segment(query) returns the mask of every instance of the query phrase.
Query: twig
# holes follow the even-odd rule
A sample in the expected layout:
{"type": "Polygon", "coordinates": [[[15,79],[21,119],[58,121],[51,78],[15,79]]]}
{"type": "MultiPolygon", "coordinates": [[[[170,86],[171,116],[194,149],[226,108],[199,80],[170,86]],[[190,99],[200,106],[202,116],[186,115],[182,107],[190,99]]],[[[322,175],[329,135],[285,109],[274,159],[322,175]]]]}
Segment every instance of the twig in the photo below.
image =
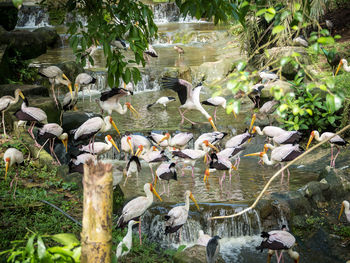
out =
{"type": "Polygon", "coordinates": [[[285,166],[274,174],[267,183],[257,198],[251,206],[237,213],[231,215],[223,216],[218,216],[209,218],[209,220],[222,219],[227,218],[231,218],[236,217],[245,213],[253,209],[266,191],[274,179],[279,175],[286,169],[297,161],[301,159],[306,155],[312,151],[330,140],[337,135],[341,133],[342,133],[350,128],[350,124],[349,124],[339,131],[334,135],[326,140],[323,141],[313,146],[313,147],[306,151],[302,154],[292,161],[290,162],[285,166]]]}

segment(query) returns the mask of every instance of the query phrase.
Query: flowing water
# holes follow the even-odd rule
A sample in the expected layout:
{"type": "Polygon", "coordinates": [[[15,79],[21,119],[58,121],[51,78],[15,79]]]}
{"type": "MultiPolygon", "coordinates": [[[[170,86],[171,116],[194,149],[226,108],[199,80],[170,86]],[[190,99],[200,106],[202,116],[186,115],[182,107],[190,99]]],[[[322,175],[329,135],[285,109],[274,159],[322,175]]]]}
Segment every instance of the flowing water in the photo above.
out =
{"type": "MultiPolygon", "coordinates": [[[[263,230],[258,211],[254,210],[234,219],[214,221],[207,221],[210,216],[231,214],[245,208],[249,202],[257,196],[277,168],[261,166],[257,163],[258,159],[253,157],[243,157],[238,171],[233,171],[231,180],[227,174],[222,189],[219,184],[222,172],[211,173],[208,185],[203,182],[205,166],[202,159],[197,161],[194,171],[194,177],[191,176],[191,167],[184,167],[184,176],[181,176],[181,165],[177,165],[179,180],[170,182],[170,198],[165,192],[162,196],[164,202],[155,201],[154,205],[143,216],[142,228],[152,241],[158,242],[164,247],[177,247],[181,244],[193,245],[198,237],[198,230],[203,229],[206,234],[221,236],[221,252],[226,262],[266,262],[266,253],[258,253],[254,248],[262,241],[258,234],[263,230]],[[199,213],[192,204],[188,222],[181,228],[182,238],[180,243],[177,236],[165,236],[163,216],[176,204],[181,204],[185,201],[183,195],[186,190],[191,190],[201,209],[199,213]]],[[[186,116],[200,124],[193,126],[186,122],[179,126],[181,120],[177,109],[180,104],[178,100],[169,104],[167,108],[155,106],[148,110],[147,105],[154,102],[161,96],[177,96],[173,91],[160,89],[159,78],[162,72],[172,70],[182,66],[198,66],[205,62],[217,61],[218,54],[218,43],[226,27],[216,27],[211,23],[195,20],[197,19],[179,17],[177,9],[165,4],[152,7],[159,27],[159,37],[152,42],[159,55],[159,59],[152,59],[145,69],[141,69],[143,80],[134,87],[135,95],[120,99],[122,103],[130,102],[141,115],[138,119],[128,112],[124,115],[113,113],[112,116],[121,132],[129,131],[135,133],[146,135],[151,131],[175,133],[181,131],[191,131],[196,139],[201,133],[212,131],[211,127],[199,112],[189,112],[186,116]],[[179,45],[185,49],[185,56],[179,57],[174,50],[174,45],[179,45]],[[186,33],[186,44],[179,43],[186,33]]],[[[127,200],[143,194],[143,184],[153,180],[147,163],[142,162],[142,169],[139,175],[130,178],[124,188],[122,173],[117,169],[125,166],[124,155],[113,150],[101,157],[107,162],[113,163],[115,173],[121,183],[122,188],[127,200]]],[[[95,66],[90,71],[97,79],[97,83],[91,87],[92,102],[90,102],[88,90],[84,91],[84,101],[79,98],[78,109],[95,113],[101,111],[95,102],[101,91],[107,90],[105,62],[102,49],[99,49],[95,56],[95,66]]],[[[285,192],[297,189],[309,182],[317,179],[319,168],[302,165],[290,167],[291,176],[289,182],[274,181],[265,195],[269,196],[272,192],[285,192]]],[[[238,119],[226,114],[222,108],[217,109],[217,130],[229,132],[226,140],[235,134],[243,132],[249,124],[251,113],[251,105],[243,104],[238,119]]],[[[33,66],[54,64],[75,59],[64,32],[64,28],[60,28],[62,43],[60,48],[48,50],[48,52],[32,61],[33,66]]],[[[48,24],[47,14],[42,10],[35,12],[23,8],[17,27],[31,28],[48,24]]],[[[246,147],[242,155],[263,150],[264,139],[257,135],[246,147]]],[[[308,251],[302,251],[303,262],[316,262],[318,256],[308,251]]],[[[201,94],[201,100],[210,98],[212,91],[204,87],[201,94]]],[[[278,216],[278,226],[287,223],[282,212],[278,216]]],[[[162,181],[157,186],[158,193],[163,192],[162,181]]],[[[207,107],[208,111],[211,115],[214,109],[207,107]]],[[[126,52],[127,58],[131,58],[131,53],[126,52]]],[[[102,135],[97,138],[102,141],[104,137],[102,135]]],[[[342,155],[338,158],[344,163],[342,155]]],[[[113,137],[117,138],[116,134],[112,133],[113,137]]]]}

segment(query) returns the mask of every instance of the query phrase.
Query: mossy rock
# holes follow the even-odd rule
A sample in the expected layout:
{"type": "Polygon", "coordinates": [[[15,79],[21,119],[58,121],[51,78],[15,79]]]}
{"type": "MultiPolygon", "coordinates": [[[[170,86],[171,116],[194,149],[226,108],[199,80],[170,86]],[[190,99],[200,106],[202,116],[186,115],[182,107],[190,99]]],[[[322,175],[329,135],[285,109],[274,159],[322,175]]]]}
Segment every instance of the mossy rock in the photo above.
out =
{"type": "Polygon", "coordinates": [[[18,9],[13,5],[12,1],[7,1],[3,2],[0,2],[0,26],[9,31],[14,29],[17,23],[18,17],[18,9]]]}
{"type": "Polygon", "coordinates": [[[56,30],[56,29],[49,27],[41,27],[43,28],[39,28],[33,31],[34,32],[40,35],[41,39],[43,39],[47,45],[48,46],[52,48],[56,48],[61,46],[61,40],[59,35],[56,30]]]}
{"type": "MultiPolygon", "coordinates": [[[[177,252],[174,256],[174,263],[201,263],[206,262],[206,247],[198,245],[194,246],[186,249],[180,252],[177,252]]],[[[223,263],[225,262],[219,253],[218,259],[217,257],[216,263],[223,263]]]]}

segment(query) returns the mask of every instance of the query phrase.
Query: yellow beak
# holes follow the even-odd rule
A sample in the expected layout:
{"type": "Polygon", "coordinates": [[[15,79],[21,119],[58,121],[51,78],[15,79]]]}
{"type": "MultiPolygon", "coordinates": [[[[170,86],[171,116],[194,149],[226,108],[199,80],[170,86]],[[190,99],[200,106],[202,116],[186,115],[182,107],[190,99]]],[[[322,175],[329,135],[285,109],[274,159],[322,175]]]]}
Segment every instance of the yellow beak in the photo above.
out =
{"type": "Polygon", "coordinates": [[[339,71],[343,64],[342,60],[340,60],[339,64],[336,71],[335,76],[337,75],[339,71]]]}
{"type": "Polygon", "coordinates": [[[165,135],[157,144],[158,145],[164,141],[169,139],[170,136],[169,135],[165,135]]]}
{"type": "Polygon", "coordinates": [[[343,203],[342,203],[340,212],[338,218],[339,221],[340,219],[340,218],[343,212],[345,207],[343,203]]]}
{"type": "Polygon", "coordinates": [[[134,117],[139,118],[140,116],[136,109],[130,104],[127,105],[129,106],[127,106],[131,112],[134,116],[134,117]]]}
{"type": "Polygon", "coordinates": [[[71,95],[72,100],[73,99],[73,95],[72,88],[71,84],[68,84],[68,88],[71,95]]]}
{"type": "Polygon", "coordinates": [[[66,75],[64,74],[62,74],[62,77],[68,81],[70,82],[70,81],[66,75]]]}
{"type": "Polygon", "coordinates": [[[251,156],[260,156],[261,154],[261,152],[255,152],[257,153],[253,153],[244,155],[244,157],[251,156]]]}
{"type": "Polygon", "coordinates": [[[197,202],[191,192],[190,197],[193,202],[194,202],[196,207],[197,207],[198,211],[200,211],[200,209],[197,203],[197,202]]]}
{"type": "Polygon", "coordinates": [[[208,181],[208,178],[210,174],[209,169],[206,169],[203,181],[205,182],[208,181]]]}
{"type": "Polygon", "coordinates": [[[205,154],[204,159],[204,163],[207,163],[207,154],[205,154]]]}
{"type": "Polygon", "coordinates": [[[75,86],[75,92],[78,93],[79,91],[79,85],[77,84],[73,85],[75,86]]]}
{"type": "Polygon", "coordinates": [[[119,153],[120,151],[117,146],[113,138],[111,138],[110,141],[115,148],[116,148],[119,153]]]}
{"type": "Polygon", "coordinates": [[[232,169],[237,170],[237,166],[236,168],[233,164],[231,167],[232,169]]]}
{"type": "Polygon", "coordinates": [[[249,129],[249,133],[250,133],[254,123],[256,119],[256,114],[253,114],[249,129]]]}
{"type": "Polygon", "coordinates": [[[139,224],[141,222],[139,221],[135,221],[135,224],[139,224]]]}
{"type": "Polygon", "coordinates": [[[235,118],[237,118],[237,116],[234,110],[232,110],[232,112],[235,118]]]}
{"type": "Polygon", "coordinates": [[[306,148],[306,150],[307,150],[312,141],[314,137],[314,135],[310,135],[306,148]]]}
{"type": "Polygon", "coordinates": [[[209,117],[208,120],[212,127],[213,127],[214,131],[217,131],[217,129],[211,117],[209,117]]]}
{"type": "Polygon", "coordinates": [[[156,191],[154,187],[153,186],[151,191],[157,196],[157,197],[161,202],[162,200],[162,199],[156,191]]]}
{"type": "Polygon", "coordinates": [[[68,144],[68,139],[65,139],[61,140],[66,150],[66,152],[68,152],[67,148],[68,144]]]}
{"type": "Polygon", "coordinates": [[[219,149],[215,146],[210,143],[208,143],[208,146],[215,150],[217,152],[219,152],[219,149]]]}
{"type": "Polygon", "coordinates": [[[23,100],[25,99],[24,94],[20,91],[19,90],[19,94],[23,100]]]}
{"type": "Polygon", "coordinates": [[[134,153],[132,145],[129,139],[127,139],[127,142],[131,150],[131,154],[134,155],[134,153]]]}
{"type": "Polygon", "coordinates": [[[6,161],[5,170],[5,182],[7,178],[7,175],[9,167],[9,163],[10,162],[6,161]]]}
{"type": "Polygon", "coordinates": [[[120,133],[114,121],[112,119],[111,123],[119,135],[120,137],[120,133]]]}
{"type": "Polygon", "coordinates": [[[156,173],[155,174],[154,187],[156,187],[158,181],[158,177],[156,173]]]}

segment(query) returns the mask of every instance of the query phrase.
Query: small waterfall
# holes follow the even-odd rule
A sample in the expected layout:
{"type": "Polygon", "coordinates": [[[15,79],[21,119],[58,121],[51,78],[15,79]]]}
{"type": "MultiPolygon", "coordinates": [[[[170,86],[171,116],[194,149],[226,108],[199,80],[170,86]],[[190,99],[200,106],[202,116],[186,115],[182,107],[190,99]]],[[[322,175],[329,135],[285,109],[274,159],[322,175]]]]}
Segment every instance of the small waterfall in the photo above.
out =
{"type": "Polygon", "coordinates": [[[191,45],[201,43],[209,43],[217,40],[220,39],[220,33],[219,33],[215,31],[211,32],[195,31],[186,31],[180,30],[182,31],[168,32],[161,32],[158,34],[158,38],[153,40],[153,45],[163,45],[182,44],[184,40],[185,41],[187,45],[191,45]]]}
{"type": "Polygon", "coordinates": [[[43,8],[39,6],[23,6],[19,11],[18,15],[18,19],[16,27],[32,28],[49,26],[49,17],[47,11],[43,8]]]}
{"type": "Polygon", "coordinates": [[[154,22],[160,24],[162,23],[175,22],[179,20],[180,13],[179,9],[175,3],[159,3],[161,4],[156,4],[151,6],[152,10],[154,14],[154,22]]]}
{"type": "MultiPolygon", "coordinates": [[[[212,221],[208,220],[210,217],[218,215],[225,215],[240,211],[243,209],[237,205],[223,204],[200,204],[200,207],[204,207],[204,211],[200,213],[196,211],[192,207],[187,221],[180,230],[181,232],[181,243],[195,243],[198,237],[199,230],[202,230],[210,236],[218,235],[225,238],[256,235],[261,232],[260,218],[255,210],[249,212],[239,217],[223,220],[218,220],[212,221]]],[[[173,206],[169,206],[167,207],[153,207],[146,212],[142,219],[142,231],[147,234],[148,238],[153,241],[156,241],[164,247],[171,247],[180,242],[178,235],[173,234],[169,235],[165,235],[164,232],[165,228],[164,217],[173,206]]]]}

